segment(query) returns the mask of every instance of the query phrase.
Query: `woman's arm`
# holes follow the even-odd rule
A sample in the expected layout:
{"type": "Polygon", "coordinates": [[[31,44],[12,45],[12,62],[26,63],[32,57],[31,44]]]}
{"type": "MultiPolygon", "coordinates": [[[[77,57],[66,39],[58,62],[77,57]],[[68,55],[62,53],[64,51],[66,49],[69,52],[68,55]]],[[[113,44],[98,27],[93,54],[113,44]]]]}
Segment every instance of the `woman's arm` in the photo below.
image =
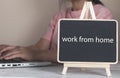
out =
{"type": "Polygon", "coordinates": [[[35,53],[36,52],[39,54],[35,56],[37,57],[35,58],[36,60],[49,61],[57,62],[57,51],[53,50],[54,51],[50,50],[49,49],[50,45],[50,41],[49,41],[45,39],[41,38],[39,42],[37,44],[30,46],[26,47],[27,49],[34,52],[35,53]]]}

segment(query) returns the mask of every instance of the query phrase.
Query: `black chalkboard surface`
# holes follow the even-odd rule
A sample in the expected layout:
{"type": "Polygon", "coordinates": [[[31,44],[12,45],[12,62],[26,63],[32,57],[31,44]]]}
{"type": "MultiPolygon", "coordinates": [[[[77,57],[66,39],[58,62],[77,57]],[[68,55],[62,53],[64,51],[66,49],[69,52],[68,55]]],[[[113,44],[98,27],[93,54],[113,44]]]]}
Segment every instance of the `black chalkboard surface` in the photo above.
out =
{"type": "Polygon", "coordinates": [[[118,56],[118,32],[117,34],[118,30],[117,23],[115,20],[82,20],[62,19],[59,21],[58,28],[58,60],[61,62],[102,62],[113,63],[117,62],[118,56]]]}

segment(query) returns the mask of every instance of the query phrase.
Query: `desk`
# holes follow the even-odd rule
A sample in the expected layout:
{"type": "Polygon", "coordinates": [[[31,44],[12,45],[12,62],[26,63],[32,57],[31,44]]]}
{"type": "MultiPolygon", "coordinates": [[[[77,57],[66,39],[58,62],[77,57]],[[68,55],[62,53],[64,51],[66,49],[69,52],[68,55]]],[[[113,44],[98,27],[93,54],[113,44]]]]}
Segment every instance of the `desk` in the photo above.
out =
{"type": "MultiPolygon", "coordinates": [[[[108,78],[106,75],[105,69],[96,69],[86,68],[86,70],[82,71],[84,70],[80,70],[80,68],[69,68],[67,74],[65,75],[61,75],[62,69],[62,65],[53,65],[55,66],[41,67],[37,67],[21,68],[14,68],[0,69],[0,78],[108,78]]],[[[112,77],[109,78],[119,78],[120,76],[120,63],[116,65],[112,65],[111,67],[112,77]]]]}

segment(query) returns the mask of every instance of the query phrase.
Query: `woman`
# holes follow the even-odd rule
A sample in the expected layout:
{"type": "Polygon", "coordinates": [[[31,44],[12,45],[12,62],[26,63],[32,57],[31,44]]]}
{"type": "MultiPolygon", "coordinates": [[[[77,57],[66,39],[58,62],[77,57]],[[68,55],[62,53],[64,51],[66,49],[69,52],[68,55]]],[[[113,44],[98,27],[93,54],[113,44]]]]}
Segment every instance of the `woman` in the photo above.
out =
{"type": "MultiPolygon", "coordinates": [[[[84,3],[87,0],[68,0],[71,1],[72,5],[72,7],[70,8],[68,8],[60,12],[53,17],[50,23],[50,25],[47,32],[45,34],[40,40],[39,42],[34,45],[26,47],[16,46],[4,45],[0,45],[0,59],[4,59],[7,60],[16,58],[20,58],[25,60],[32,61],[36,60],[43,61],[49,61],[56,62],[57,60],[57,23],[60,18],[79,18],[80,16],[81,11],[83,7],[84,3]]],[[[97,19],[111,19],[112,17],[112,15],[110,11],[104,6],[103,5],[99,0],[88,0],[90,1],[94,2],[93,3],[96,16],[97,19]]]]}

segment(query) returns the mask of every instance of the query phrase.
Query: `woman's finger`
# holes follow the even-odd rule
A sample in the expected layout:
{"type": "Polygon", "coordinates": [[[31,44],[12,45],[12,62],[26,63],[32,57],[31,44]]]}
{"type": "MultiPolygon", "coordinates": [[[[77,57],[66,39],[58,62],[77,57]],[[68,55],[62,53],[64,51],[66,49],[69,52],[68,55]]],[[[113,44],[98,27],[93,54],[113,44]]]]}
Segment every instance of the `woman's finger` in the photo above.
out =
{"type": "Polygon", "coordinates": [[[0,45],[0,51],[4,48],[10,46],[8,45],[0,45]]]}
{"type": "Polygon", "coordinates": [[[4,56],[5,55],[11,51],[16,49],[16,47],[14,46],[8,46],[10,47],[3,48],[0,52],[0,56],[4,56]]]}
{"type": "Polygon", "coordinates": [[[3,59],[8,60],[9,60],[17,58],[23,58],[21,56],[23,55],[19,53],[17,54],[12,55],[3,59]]]}
{"type": "Polygon", "coordinates": [[[13,55],[20,54],[20,51],[13,51],[9,52],[5,55],[0,57],[0,59],[3,59],[9,57],[13,55]]]}
{"type": "Polygon", "coordinates": [[[7,47],[1,50],[0,53],[4,53],[3,52],[11,50],[17,48],[14,46],[10,46],[8,47],[7,47]]]}

